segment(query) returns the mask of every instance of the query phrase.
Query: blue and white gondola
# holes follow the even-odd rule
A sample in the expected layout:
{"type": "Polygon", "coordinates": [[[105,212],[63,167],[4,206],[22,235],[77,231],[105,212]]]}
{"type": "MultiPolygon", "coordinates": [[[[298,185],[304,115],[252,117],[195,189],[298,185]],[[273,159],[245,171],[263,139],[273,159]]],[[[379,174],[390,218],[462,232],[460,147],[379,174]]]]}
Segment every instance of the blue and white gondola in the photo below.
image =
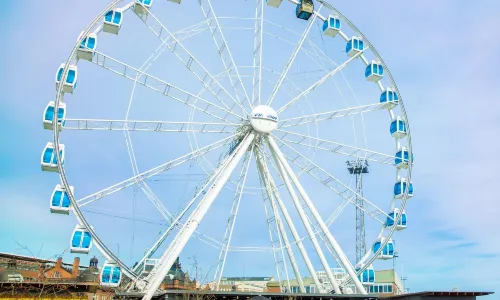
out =
{"type": "Polygon", "coordinates": [[[405,212],[403,211],[401,212],[399,208],[394,208],[388,215],[385,226],[388,227],[392,227],[395,225],[397,231],[398,230],[402,230],[406,228],[407,226],[407,216],[405,212]],[[395,222],[398,217],[400,218],[397,223],[396,226],[395,222]]]}
{"type": "MultiPolygon", "coordinates": [[[[56,172],[58,172],[58,163],[54,144],[50,142],[48,142],[42,152],[41,159],[41,167],[43,171],[56,172]]],[[[63,144],[59,144],[59,156],[60,154],[62,164],[64,165],[65,150],[65,146],[63,144]]]]}
{"type": "MultiPolygon", "coordinates": [[[[76,65],[69,65],[67,73],[65,78],[63,81],[63,86],[62,91],[65,93],[73,93],[73,92],[76,88],[77,84],[77,80],[78,70],[76,65]]],[[[57,89],[60,82],[65,64],[61,64],[56,73],[56,77],[55,79],[56,85],[56,89],[57,89]]]]}
{"type": "MultiPolygon", "coordinates": [[[[396,153],[394,162],[395,166],[399,169],[404,169],[408,168],[409,162],[409,152],[408,148],[404,147],[401,147],[397,153],[396,153]]],[[[414,156],[412,153],[412,166],[414,162],[414,156]]]]}
{"type": "Polygon", "coordinates": [[[118,9],[114,9],[107,12],[104,17],[103,30],[105,32],[114,34],[118,34],[122,24],[123,20],[123,13],[122,11],[118,9]]]}
{"type": "Polygon", "coordinates": [[[330,16],[324,21],[322,29],[323,30],[323,34],[330,37],[334,37],[337,35],[341,28],[341,22],[339,18],[335,16],[330,16]]]}
{"type": "MultiPolygon", "coordinates": [[[[358,278],[363,285],[374,285],[375,283],[375,271],[372,265],[371,265],[365,269],[362,273],[358,275],[358,278]]],[[[357,272],[362,268],[358,267],[356,268],[356,272],[357,272]]]]}
{"type": "Polygon", "coordinates": [[[94,33],[89,33],[87,36],[83,37],[83,31],[79,36],[78,40],[80,44],[77,50],[77,57],[78,59],[82,59],[90,61],[92,61],[97,45],[97,35],[94,33]]]}
{"type": "Polygon", "coordinates": [[[368,81],[377,82],[381,80],[383,78],[384,74],[384,69],[382,64],[376,61],[372,61],[368,65],[365,70],[365,76],[368,81]]]}
{"type": "Polygon", "coordinates": [[[110,261],[106,261],[102,268],[102,270],[100,276],[100,282],[102,286],[111,287],[116,287],[120,284],[122,276],[121,268],[115,263],[110,261]]]}
{"type": "Polygon", "coordinates": [[[346,47],[346,52],[349,57],[352,57],[361,52],[365,49],[363,40],[362,40],[358,37],[353,37],[347,42],[346,47]]]}
{"type": "MultiPolygon", "coordinates": [[[[394,244],[392,240],[389,240],[385,247],[384,247],[380,253],[377,258],[380,259],[386,260],[388,259],[392,259],[394,256],[395,249],[394,244]]],[[[372,253],[374,254],[380,249],[382,245],[385,241],[384,237],[377,239],[377,241],[373,244],[372,249],[372,253]]]]}
{"type": "MultiPolygon", "coordinates": [[[[46,107],[44,111],[43,120],[43,125],[44,129],[51,130],[53,130],[53,123],[55,112],[55,103],[54,101],[50,101],[46,107]]],[[[64,127],[65,123],[66,111],[66,104],[61,102],[60,103],[58,109],[58,129],[60,130],[64,127]]]]}
{"type": "MultiPolygon", "coordinates": [[[[67,193],[65,187],[59,184],[57,184],[51,196],[50,203],[50,212],[52,213],[63,214],[69,214],[70,208],[71,210],[70,200],[67,193]]],[[[71,185],[70,187],[71,193],[75,194],[74,193],[74,189],[71,185]]]]}
{"type": "Polygon", "coordinates": [[[78,253],[87,254],[90,252],[92,245],[92,237],[89,231],[84,226],[80,225],[76,225],[76,226],[73,232],[70,242],[70,252],[73,253],[78,253]]]}
{"type": "Polygon", "coordinates": [[[398,116],[391,122],[390,129],[391,136],[395,138],[402,138],[406,136],[407,134],[407,130],[406,123],[403,118],[398,116]]]}
{"type": "Polygon", "coordinates": [[[391,109],[398,105],[399,101],[399,98],[397,94],[393,89],[388,88],[381,94],[380,99],[380,104],[381,102],[383,108],[387,109],[391,109]]]}
{"type": "Polygon", "coordinates": [[[407,197],[408,199],[413,197],[414,190],[413,185],[411,182],[409,185],[406,178],[401,178],[395,183],[394,188],[394,197],[397,199],[401,199],[403,198],[406,191],[408,188],[408,193],[407,197]]]}
{"type": "Polygon", "coordinates": [[[153,0],[136,0],[134,4],[134,12],[138,14],[146,14],[149,9],[151,8],[153,0]]]}

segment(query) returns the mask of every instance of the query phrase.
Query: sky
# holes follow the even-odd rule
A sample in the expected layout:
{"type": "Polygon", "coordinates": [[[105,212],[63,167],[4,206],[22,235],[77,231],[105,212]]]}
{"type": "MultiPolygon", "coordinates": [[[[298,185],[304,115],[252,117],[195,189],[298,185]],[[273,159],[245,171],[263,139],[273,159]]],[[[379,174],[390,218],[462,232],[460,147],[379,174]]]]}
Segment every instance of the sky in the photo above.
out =
{"type": "MultiPolygon", "coordinates": [[[[494,158],[500,147],[494,140],[500,125],[495,89],[500,62],[495,56],[500,50],[498,13],[500,6],[496,1],[415,1],[405,2],[388,0],[381,2],[352,1],[336,3],[336,7],[367,36],[389,66],[404,100],[411,128],[415,164],[412,175],[416,193],[407,206],[409,227],[395,236],[399,257],[396,263],[397,272],[406,278],[409,291],[457,289],[499,292],[500,244],[496,228],[500,208],[492,191],[495,180],[494,158]]],[[[76,219],[72,216],[51,215],[47,207],[52,189],[59,181],[57,174],[40,171],[40,152],[53,135],[42,128],[42,111],[55,94],[54,76],[57,68],[67,57],[79,34],[105,5],[97,0],[70,2],[57,0],[49,7],[36,0],[25,6],[10,1],[0,13],[0,24],[4,30],[4,45],[0,49],[0,75],[3,94],[0,103],[0,123],[4,146],[0,148],[0,199],[3,210],[0,232],[0,251],[51,258],[61,255],[68,261],[74,256],[66,250],[76,219]]],[[[153,209],[142,191],[129,188],[84,209],[88,219],[111,249],[130,264],[137,260],[162,229],[161,215],[153,209]],[[142,221],[133,222],[125,216],[140,216],[142,221]]],[[[68,149],[66,171],[78,199],[133,175],[123,133],[63,131],[61,135],[68,149]]],[[[124,119],[133,83],[87,62],[79,62],[79,90],[66,98],[69,117],[80,118],[124,119]]],[[[317,130],[322,138],[350,144],[357,143],[373,150],[391,154],[395,147],[388,133],[387,114],[377,113],[365,115],[364,135],[360,118],[337,120],[331,125],[296,129],[301,133],[317,130]]],[[[119,36],[99,35],[98,50],[138,69],[160,43],[132,12],[127,12],[119,36]]],[[[344,71],[355,93],[340,76],[335,83],[339,85],[318,88],[309,103],[280,117],[293,117],[295,113],[352,107],[357,103],[371,104],[378,96],[375,86],[355,78],[363,66],[357,60],[344,71]],[[341,93],[344,102],[333,103],[329,93],[341,93]]],[[[190,151],[186,134],[152,133],[140,134],[133,132],[132,137],[140,171],[146,170],[190,151]]],[[[148,183],[173,213],[189,200],[197,183],[203,182],[203,169],[197,164],[186,164],[148,183]]],[[[268,233],[262,218],[263,212],[259,191],[251,190],[243,197],[233,243],[242,246],[269,246],[268,233]]],[[[183,106],[139,85],[134,92],[131,119],[185,121],[189,115],[183,106]]],[[[196,3],[184,3],[180,6],[161,0],[156,0],[153,11],[172,32],[203,20],[196,3]]],[[[225,275],[266,276],[274,272],[272,256],[259,253],[237,252],[229,256],[225,275]]],[[[169,52],[160,57],[148,72],[195,93],[202,87],[169,52]]],[[[394,167],[374,164],[365,181],[365,197],[386,208],[394,178],[394,167]]],[[[191,274],[198,264],[206,274],[212,272],[219,251],[194,239],[181,255],[181,261],[191,274]]],[[[277,47],[265,48],[264,65],[270,70],[263,73],[269,82],[263,83],[263,90],[269,93],[293,47],[269,38],[265,39],[277,47]]],[[[232,190],[225,189],[200,228],[201,232],[221,238],[232,201],[232,190]]],[[[185,40],[185,44],[214,75],[224,70],[208,34],[185,40]]],[[[252,31],[228,31],[226,35],[238,65],[252,65],[252,31]]],[[[332,231],[351,258],[354,251],[354,209],[349,207],[332,227],[332,231]]],[[[313,71],[319,68],[302,52],[288,74],[304,88],[319,78],[313,71]]],[[[286,28],[302,33],[306,23],[295,19],[293,6],[286,2],[277,10],[265,9],[271,19],[286,28]]],[[[310,157],[326,166],[343,181],[352,184],[343,164],[346,157],[333,157],[314,152],[310,157]]],[[[339,39],[323,41],[314,25],[310,37],[338,63],[347,60],[340,51],[344,42],[339,39]]],[[[241,5],[215,6],[221,16],[252,16],[253,2],[241,0],[241,5]]],[[[331,194],[303,174],[304,184],[313,199],[322,199],[331,194]]],[[[295,42],[299,37],[278,27],[269,26],[269,32],[295,42]]],[[[338,202],[318,201],[318,208],[325,218],[338,202]]],[[[379,227],[373,220],[367,222],[367,237],[372,240],[379,227]]],[[[200,145],[206,145],[227,135],[199,136],[200,145]]],[[[195,113],[194,119],[201,122],[218,120],[195,113]]],[[[393,267],[390,261],[375,263],[379,269],[393,267]]],[[[276,103],[284,104],[288,96],[278,92],[276,103]]],[[[220,152],[206,157],[212,164],[219,159],[220,152]]],[[[248,178],[249,185],[258,186],[258,177],[248,178]]],[[[83,260],[100,253],[95,250],[83,260]]],[[[247,20],[239,26],[253,26],[247,20]]],[[[215,100],[208,92],[203,97],[215,100]]],[[[252,83],[246,78],[247,91],[252,83]]],[[[319,260],[312,261],[319,269],[319,260]]]]}

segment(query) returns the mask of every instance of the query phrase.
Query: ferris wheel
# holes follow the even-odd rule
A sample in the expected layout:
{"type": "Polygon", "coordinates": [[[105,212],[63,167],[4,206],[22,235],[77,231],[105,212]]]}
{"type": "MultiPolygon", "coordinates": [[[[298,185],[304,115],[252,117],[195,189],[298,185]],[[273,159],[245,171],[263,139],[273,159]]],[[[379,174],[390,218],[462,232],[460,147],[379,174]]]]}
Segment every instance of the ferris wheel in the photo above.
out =
{"type": "MultiPolygon", "coordinates": [[[[310,292],[301,279],[310,275],[318,292],[342,294],[351,288],[362,295],[375,282],[374,261],[393,259],[395,251],[393,234],[407,227],[406,201],[413,196],[411,172],[413,160],[409,124],[399,91],[387,67],[371,43],[347,18],[325,1],[300,0],[233,1],[223,4],[208,0],[191,1],[171,0],[112,1],[84,30],[67,59],[56,71],[56,99],[47,104],[43,117],[44,128],[53,132],[53,140],[47,143],[41,155],[42,170],[59,173],[61,182],[55,186],[50,201],[50,212],[57,214],[74,213],[78,221],[70,238],[70,252],[87,254],[95,247],[106,259],[101,274],[101,284],[110,287],[126,286],[145,292],[145,299],[151,299],[176,259],[191,241],[218,249],[213,270],[214,289],[218,289],[231,252],[258,252],[272,257],[282,290],[291,291],[290,278],[297,279],[299,292],[310,292]],[[132,187],[142,192],[149,205],[164,219],[161,232],[132,267],[106,240],[116,232],[110,221],[97,222],[85,212],[132,187]],[[337,224],[352,219],[351,209],[362,211],[366,219],[369,247],[360,259],[352,258],[353,230],[343,239],[339,236],[348,229],[337,224]],[[353,176],[346,171],[345,160],[369,162],[375,174],[361,195],[353,185],[353,176]],[[109,168],[100,166],[120,157],[120,151],[103,146],[117,137],[125,140],[126,158],[133,168],[130,177],[121,169],[108,179],[109,168]],[[257,212],[261,212],[263,231],[256,229],[252,233],[268,240],[266,246],[232,245],[235,241],[243,243],[250,237],[238,238],[238,229],[260,226],[257,212]],[[156,184],[152,180],[181,169],[192,183],[156,184]],[[79,172],[87,167],[94,173],[86,173],[85,183],[73,183],[79,172]],[[90,137],[89,143],[71,139],[83,134],[90,137]],[[144,266],[154,257],[158,257],[146,274],[144,266]],[[216,231],[211,224],[222,223],[222,231],[216,231]],[[79,198],[79,186],[89,194],[79,198]],[[334,265],[342,269],[341,274],[334,274],[334,265]],[[161,163],[154,162],[155,157],[167,158],[161,163]],[[319,270],[327,280],[319,280],[319,270]],[[102,186],[109,179],[113,184],[102,186]],[[185,196],[188,189],[194,196],[185,196]]],[[[117,211],[125,200],[121,200],[110,209],[117,211]]]]}

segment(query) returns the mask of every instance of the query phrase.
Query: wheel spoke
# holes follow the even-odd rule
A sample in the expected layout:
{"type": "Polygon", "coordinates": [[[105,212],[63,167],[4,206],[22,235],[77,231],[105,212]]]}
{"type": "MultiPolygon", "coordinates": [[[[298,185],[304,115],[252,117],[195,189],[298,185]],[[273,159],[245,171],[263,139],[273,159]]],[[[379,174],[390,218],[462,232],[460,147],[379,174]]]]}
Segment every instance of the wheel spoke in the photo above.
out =
{"type": "Polygon", "coordinates": [[[380,220],[377,216],[381,214],[385,218],[389,217],[388,214],[371,202],[362,196],[358,194],[345,184],[339,180],[302,154],[289,145],[281,139],[277,138],[281,145],[280,148],[284,146],[292,151],[295,157],[290,157],[283,154],[284,157],[289,161],[293,163],[298,167],[326,186],[344,199],[350,202],[355,206],[364,211],[368,215],[380,223],[385,224],[384,220],[380,220]],[[355,200],[358,197],[373,208],[379,213],[376,214],[367,210],[366,207],[360,207],[355,200]],[[299,162],[303,160],[303,163],[299,162]]]}
{"type": "Polygon", "coordinates": [[[145,121],[123,120],[84,119],[72,118],[64,119],[65,124],[64,129],[71,130],[100,130],[123,131],[141,131],[164,132],[182,132],[205,133],[234,133],[236,126],[240,126],[239,124],[231,123],[212,123],[190,122],[179,122],[157,121],[145,121]]]}
{"type": "Polygon", "coordinates": [[[229,110],[228,110],[200,97],[190,93],[180,88],[137,69],[97,51],[96,50],[92,63],[140,84],[173,99],[189,106],[215,118],[222,121],[229,123],[226,119],[228,115],[232,115],[241,121],[242,117],[229,110]]]}
{"type": "Polygon", "coordinates": [[[274,131],[274,136],[285,142],[303,146],[326,151],[339,154],[367,160],[377,162],[379,163],[393,165],[395,157],[390,155],[373,151],[339,143],[306,135],[300,134],[294,132],[278,129],[274,131]],[[314,142],[314,144],[305,143],[306,139],[314,142]]]}
{"type": "Polygon", "coordinates": [[[128,187],[136,184],[142,182],[147,179],[193,159],[195,159],[200,156],[229,144],[234,136],[230,136],[204,147],[190,153],[177,158],[166,163],[134,176],[119,183],[104,189],[98,192],[78,200],[77,201],[79,207],[84,206],[104,197],[128,187]]]}
{"type": "Polygon", "coordinates": [[[267,102],[267,105],[270,106],[274,100],[277,93],[284,79],[291,67],[295,59],[303,44],[306,39],[309,32],[316,19],[317,15],[315,13],[314,15],[309,22],[301,37],[287,63],[284,69],[281,74],[281,75],[270,96],[267,102]]]}
{"type": "Polygon", "coordinates": [[[350,58],[342,64],[337,67],[324,76],[319,80],[314,83],[300,94],[291,100],[279,109],[278,109],[277,113],[280,113],[295,103],[302,98],[302,97],[310,92],[323,83],[328,79],[337,73],[341,71],[354,60],[361,55],[362,52],[358,52],[357,54],[350,58]]]}
{"type": "MultiPolygon", "coordinates": [[[[321,66],[321,64],[318,60],[329,63],[330,64],[334,67],[338,66],[332,61],[324,57],[322,57],[315,53],[303,47],[301,50],[306,55],[318,65],[321,66]]],[[[280,36],[272,34],[272,33],[265,31],[262,33],[265,34],[276,39],[291,45],[295,45],[295,43],[280,36]]],[[[275,25],[277,24],[267,20],[266,19],[266,23],[267,23],[275,25]]],[[[282,28],[284,27],[277,25],[282,28]]],[[[294,33],[296,32],[292,31],[290,31],[294,33]]]]}
{"type": "Polygon", "coordinates": [[[228,219],[223,241],[220,251],[216,269],[214,275],[214,281],[216,285],[216,289],[214,290],[219,290],[220,283],[224,269],[226,260],[230,245],[234,228],[238,214],[240,202],[243,194],[246,181],[250,165],[252,159],[253,151],[249,151],[245,156],[242,166],[240,175],[234,196],[229,218],[228,219]]]}
{"type": "Polygon", "coordinates": [[[278,128],[285,128],[304,124],[315,123],[332,119],[337,118],[356,115],[364,113],[373,111],[377,111],[383,109],[383,104],[379,103],[370,104],[351,108],[336,110],[314,114],[281,120],[278,128]]]}
{"type": "Polygon", "coordinates": [[[254,106],[261,103],[261,90],[262,68],[263,39],[263,35],[264,31],[263,29],[264,23],[264,0],[255,0],[255,10],[254,33],[253,65],[252,86],[252,105],[254,106]]]}
{"type": "Polygon", "coordinates": [[[154,34],[164,43],[167,47],[185,66],[201,83],[205,85],[215,98],[219,100],[226,110],[231,111],[235,111],[234,107],[238,106],[246,116],[248,113],[240,102],[231,95],[220,83],[200,62],[197,58],[192,55],[176,36],[169,31],[149,10],[147,14],[137,15],[140,19],[150,30],[154,34]],[[223,93],[234,102],[232,106],[228,106],[218,94],[223,93]],[[214,82],[220,89],[216,92],[211,86],[214,82]]]}
{"type": "Polygon", "coordinates": [[[251,103],[238,70],[235,63],[229,47],[222,31],[219,21],[211,4],[210,0],[198,0],[202,11],[205,17],[207,26],[210,28],[211,35],[216,47],[225,69],[234,71],[236,74],[236,80],[229,73],[229,78],[232,88],[237,99],[238,103],[242,104],[246,100],[251,108],[253,103],[251,103]],[[244,99],[240,101],[240,94],[238,89],[238,85],[242,90],[244,99]]]}

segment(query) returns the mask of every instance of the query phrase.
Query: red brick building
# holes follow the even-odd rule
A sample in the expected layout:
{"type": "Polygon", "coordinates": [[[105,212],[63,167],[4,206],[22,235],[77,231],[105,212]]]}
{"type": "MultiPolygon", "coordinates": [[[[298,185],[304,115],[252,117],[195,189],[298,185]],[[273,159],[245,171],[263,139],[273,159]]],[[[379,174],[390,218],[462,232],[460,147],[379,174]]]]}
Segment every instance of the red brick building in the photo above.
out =
{"type": "MultiPolygon", "coordinates": [[[[95,261],[95,268],[80,265],[80,258],[75,257],[72,263],[64,263],[61,257],[54,261],[13,254],[5,253],[0,253],[0,282],[13,281],[31,282],[52,281],[82,281],[82,276],[88,273],[90,269],[94,269],[92,272],[98,274],[97,263],[95,261]]],[[[98,282],[98,276],[94,276],[92,277],[86,276],[84,281],[98,282]]]]}

